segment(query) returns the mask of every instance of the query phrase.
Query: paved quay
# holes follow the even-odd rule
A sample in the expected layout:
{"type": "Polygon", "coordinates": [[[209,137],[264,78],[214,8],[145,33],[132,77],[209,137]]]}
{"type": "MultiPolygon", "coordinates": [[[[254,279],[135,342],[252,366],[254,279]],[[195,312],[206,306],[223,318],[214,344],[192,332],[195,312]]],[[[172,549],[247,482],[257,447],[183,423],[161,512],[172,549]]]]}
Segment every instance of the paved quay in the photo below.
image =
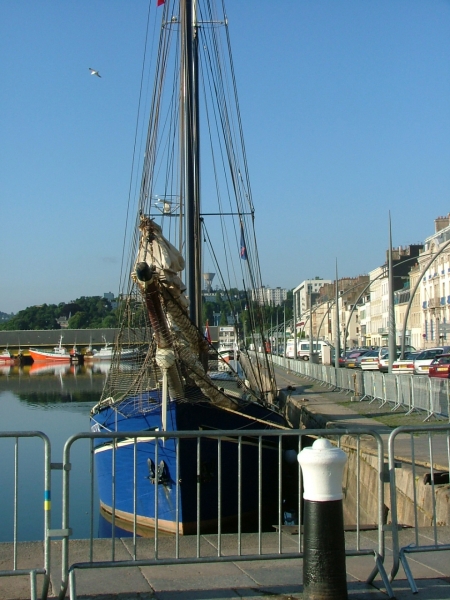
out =
{"type": "MultiPolygon", "coordinates": [[[[429,426],[435,424],[449,424],[445,420],[438,421],[434,417],[428,423],[424,423],[425,413],[416,411],[407,416],[404,410],[393,411],[392,406],[386,403],[382,407],[379,401],[371,402],[357,398],[352,398],[351,394],[332,390],[297,374],[277,366],[275,370],[278,387],[283,390],[283,395],[290,395],[300,408],[308,413],[311,421],[317,423],[316,428],[370,428],[380,435],[384,443],[385,456],[387,457],[389,435],[394,428],[401,426],[429,426]],[[294,389],[289,390],[289,386],[294,389]]],[[[433,449],[434,462],[439,470],[448,471],[449,458],[447,446],[444,439],[442,444],[435,443],[433,449]]],[[[399,435],[396,445],[396,458],[401,461],[407,463],[411,462],[410,449],[410,434],[399,435]]],[[[429,445],[424,435],[422,440],[415,441],[415,463],[429,467],[429,445]]],[[[373,441],[367,440],[365,444],[376,446],[373,441]]],[[[298,426],[297,422],[292,426],[298,426]]]]}
{"type": "MultiPolygon", "coordinates": [[[[193,564],[186,564],[76,570],[77,597],[84,600],[237,600],[243,598],[250,600],[292,600],[303,599],[302,576],[303,560],[286,559],[193,564]]],[[[308,406],[308,410],[321,416],[328,426],[351,427],[369,427],[376,430],[386,439],[392,428],[402,424],[423,425],[423,416],[392,413],[389,407],[381,407],[375,403],[351,402],[349,395],[331,391],[293,373],[276,367],[279,388],[296,388],[288,391],[308,406]]],[[[408,559],[419,593],[412,594],[401,566],[392,586],[395,596],[399,600],[412,598],[427,600],[450,599],[450,572],[449,551],[429,553],[409,554],[408,559]]],[[[347,557],[346,562],[348,596],[350,600],[375,600],[388,598],[378,574],[372,586],[364,583],[375,564],[371,556],[347,557]]],[[[0,600],[30,600],[30,590],[28,576],[0,578],[0,600]]],[[[52,542],[51,583],[49,598],[57,597],[61,578],[61,542],[52,542]]],[[[17,564],[20,568],[36,564],[36,555],[43,552],[41,542],[19,543],[17,564]]],[[[85,540],[71,540],[69,565],[85,559],[89,542],[85,540]]],[[[132,539],[124,538],[116,541],[115,553],[118,560],[129,560],[133,557],[132,539]]],[[[217,535],[202,535],[200,543],[202,556],[217,556],[217,535]]],[[[94,560],[111,560],[111,542],[107,540],[94,540],[94,560]]],[[[242,554],[257,554],[257,534],[245,534],[242,539],[242,554]]],[[[263,534],[263,552],[277,552],[279,540],[276,531],[263,534]]],[[[180,556],[195,556],[196,537],[181,538],[180,556]]],[[[235,535],[222,536],[222,554],[236,555],[237,540],[235,535]]],[[[154,544],[153,539],[138,539],[139,558],[153,556],[154,544]]],[[[12,556],[12,544],[0,544],[0,570],[7,568],[12,556]]],[[[296,551],[297,537],[287,530],[282,533],[283,552],[296,551]]],[[[161,538],[159,557],[163,558],[173,552],[173,538],[161,538]]],[[[385,568],[389,574],[392,563],[392,547],[389,533],[386,533],[385,568]]],[[[361,536],[364,547],[376,547],[376,531],[364,531],[361,536]]],[[[411,528],[400,532],[401,546],[413,541],[411,528]]],[[[432,529],[421,528],[421,537],[431,543],[432,529]]],[[[354,548],[353,533],[349,530],[346,534],[346,546],[354,548]]],[[[444,527],[444,537],[450,542],[450,527],[444,527]]],[[[41,580],[39,575],[38,580],[40,592],[41,580]]]]}
{"type": "MultiPolygon", "coordinates": [[[[302,580],[302,559],[279,559],[271,560],[201,564],[134,567],[76,570],[77,597],[84,600],[222,600],[269,600],[292,600],[303,599],[302,580]]],[[[413,595],[401,570],[392,585],[397,600],[413,598],[427,600],[450,599],[450,585],[448,552],[441,552],[432,554],[415,555],[410,561],[419,591],[417,595],[413,595]]],[[[348,596],[350,600],[380,600],[388,598],[378,575],[372,586],[364,582],[374,565],[373,558],[369,556],[347,557],[346,563],[348,596]]],[[[29,600],[30,592],[28,576],[0,578],[0,599],[5,600],[29,600]]],[[[54,541],[52,550],[51,585],[50,599],[58,595],[60,577],[60,543],[54,541]]],[[[25,566],[28,558],[35,561],[37,553],[42,553],[42,545],[38,542],[19,544],[19,564],[25,566]]],[[[129,560],[132,556],[132,542],[128,537],[117,541],[115,557],[119,560],[129,560]]],[[[109,560],[111,556],[110,542],[104,540],[94,540],[94,560],[109,560]]],[[[76,562],[79,557],[85,557],[88,544],[87,540],[73,540],[70,544],[70,562],[76,562]]],[[[217,549],[215,536],[201,536],[202,554],[214,554],[217,549]]],[[[222,553],[235,552],[236,536],[223,536],[222,553]]],[[[263,551],[276,550],[277,543],[276,534],[265,534],[263,551]]],[[[243,539],[243,553],[253,553],[256,549],[254,537],[250,534],[243,539]]],[[[296,544],[295,536],[283,535],[283,551],[293,550],[296,544]]],[[[0,544],[0,568],[6,555],[11,552],[11,544],[0,544]]],[[[145,545],[149,546],[150,556],[152,551],[153,539],[140,540],[140,553],[145,556],[145,545]]],[[[367,532],[363,543],[375,543],[375,532],[367,532]]],[[[185,552],[196,543],[195,539],[185,540],[183,546],[185,552]]],[[[386,566],[390,566],[389,545],[387,551],[386,566]]],[[[351,533],[346,532],[346,541],[351,544],[351,533]]],[[[39,592],[42,578],[38,576],[39,592]]]]}

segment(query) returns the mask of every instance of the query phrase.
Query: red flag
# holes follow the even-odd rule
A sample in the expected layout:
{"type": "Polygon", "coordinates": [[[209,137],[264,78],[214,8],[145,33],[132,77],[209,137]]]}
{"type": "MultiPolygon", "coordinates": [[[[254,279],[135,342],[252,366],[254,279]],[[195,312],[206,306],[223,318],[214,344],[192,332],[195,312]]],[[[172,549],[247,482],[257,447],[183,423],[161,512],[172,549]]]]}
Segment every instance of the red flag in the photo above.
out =
{"type": "Polygon", "coordinates": [[[164,4],[165,2],[165,0],[157,0],[157,7],[158,7],[164,4]]]}
{"type": "Polygon", "coordinates": [[[206,323],[205,332],[205,337],[209,344],[210,342],[211,344],[211,338],[209,326],[209,322],[207,319],[206,323]]]}
{"type": "Polygon", "coordinates": [[[241,222],[240,229],[241,227],[241,232],[240,251],[240,258],[243,260],[247,260],[248,258],[246,246],[245,242],[243,226],[241,222]]]}

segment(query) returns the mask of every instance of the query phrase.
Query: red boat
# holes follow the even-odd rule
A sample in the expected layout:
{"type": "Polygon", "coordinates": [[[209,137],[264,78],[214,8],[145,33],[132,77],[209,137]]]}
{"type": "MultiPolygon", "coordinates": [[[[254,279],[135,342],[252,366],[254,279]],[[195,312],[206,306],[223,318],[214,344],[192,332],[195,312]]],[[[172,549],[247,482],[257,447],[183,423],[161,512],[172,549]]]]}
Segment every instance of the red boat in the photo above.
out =
{"type": "Polygon", "coordinates": [[[0,353],[0,364],[1,366],[8,365],[12,365],[15,363],[15,359],[10,353],[7,348],[5,350],[0,353]]]}
{"type": "Polygon", "coordinates": [[[41,350],[34,348],[30,348],[29,351],[30,356],[33,358],[33,361],[51,361],[66,362],[70,362],[71,358],[71,354],[66,348],[62,346],[62,342],[63,336],[60,337],[59,345],[53,348],[53,350],[41,350]]]}

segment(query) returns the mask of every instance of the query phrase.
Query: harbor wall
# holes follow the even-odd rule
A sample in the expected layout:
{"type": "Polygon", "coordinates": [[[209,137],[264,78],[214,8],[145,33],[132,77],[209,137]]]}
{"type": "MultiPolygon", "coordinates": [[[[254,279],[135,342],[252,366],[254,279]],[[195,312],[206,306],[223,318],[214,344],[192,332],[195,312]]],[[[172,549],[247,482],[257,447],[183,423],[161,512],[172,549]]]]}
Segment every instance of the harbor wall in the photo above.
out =
{"type": "MultiPolygon", "coordinates": [[[[346,525],[354,525],[354,516],[359,509],[361,525],[370,525],[378,522],[378,483],[381,476],[384,483],[384,501],[383,520],[388,526],[391,522],[391,498],[389,482],[388,461],[386,442],[384,447],[385,459],[383,473],[379,474],[376,450],[361,442],[358,461],[358,451],[352,439],[343,436],[340,447],[346,452],[348,459],[343,476],[344,518],[346,525]],[[362,482],[357,490],[357,481],[362,482]]],[[[433,494],[433,487],[429,482],[430,464],[416,465],[414,472],[406,457],[401,457],[395,470],[397,512],[399,525],[409,527],[416,527],[415,521],[417,517],[419,527],[427,527],[433,525],[434,510],[436,513],[436,523],[440,526],[450,526],[450,488],[448,484],[435,485],[433,494]]],[[[290,392],[281,391],[280,396],[280,404],[289,422],[294,428],[307,429],[328,429],[337,426],[328,417],[310,409],[304,395],[294,395],[290,392]]]]}

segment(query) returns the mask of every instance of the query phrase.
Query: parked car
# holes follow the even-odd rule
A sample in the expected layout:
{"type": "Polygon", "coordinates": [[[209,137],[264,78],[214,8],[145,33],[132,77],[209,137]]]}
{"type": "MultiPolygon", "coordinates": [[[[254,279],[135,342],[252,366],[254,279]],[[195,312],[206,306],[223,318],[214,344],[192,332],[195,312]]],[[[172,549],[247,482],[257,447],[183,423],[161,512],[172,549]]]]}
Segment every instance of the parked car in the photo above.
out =
{"type": "MultiPolygon", "coordinates": [[[[310,344],[309,339],[296,339],[297,358],[305,361],[309,361],[310,349],[310,344]]],[[[313,352],[319,354],[319,358],[322,359],[322,349],[326,346],[331,346],[328,342],[320,340],[318,341],[313,341],[313,352]]],[[[287,358],[294,358],[294,351],[295,339],[288,339],[286,345],[286,350],[285,354],[287,358]]]]}
{"type": "Polygon", "coordinates": [[[428,373],[429,377],[450,378],[450,354],[441,354],[434,359],[430,365],[428,373]]]}
{"type": "MultiPolygon", "coordinates": [[[[378,354],[380,358],[389,352],[389,347],[387,346],[382,346],[378,348],[378,354]]],[[[413,346],[409,345],[405,345],[404,351],[407,352],[416,352],[417,350],[413,346]]],[[[401,351],[402,349],[400,345],[396,346],[397,351],[401,351]]]]}
{"type": "Polygon", "coordinates": [[[344,367],[347,359],[352,353],[354,351],[346,351],[345,354],[342,351],[339,357],[339,367],[344,367]]]}
{"type": "Polygon", "coordinates": [[[444,346],[442,347],[438,347],[427,349],[423,351],[416,357],[414,365],[414,373],[420,375],[428,375],[429,367],[430,365],[437,356],[443,354],[450,352],[450,346],[444,346]]]}
{"type": "Polygon", "coordinates": [[[371,350],[366,353],[357,359],[359,361],[359,365],[362,370],[378,370],[378,350],[371,350]]]}
{"type": "MultiPolygon", "coordinates": [[[[389,355],[390,354],[386,353],[379,357],[378,358],[378,368],[380,372],[387,373],[389,369],[389,355]]],[[[399,349],[396,356],[396,361],[399,357],[401,352],[399,349]]]]}
{"type": "Polygon", "coordinates": [[[414,363],[416,358],[421,352],[405,352],[405,355],[403,359],[398,358],[393,364],[392,368],[392,372],[394,372],[397,374],[414,374],[414,363]]]}
{"type": "Polygon", "coordinates": [[[348,368],[355,368],[359,367],[359,363],[357,363],[358,358],[359,358],[365,355],[370,350],[366,350],[362,349],[364,350],[358,350],[350,351],[347,355],[342,365],[348,368]]]}

